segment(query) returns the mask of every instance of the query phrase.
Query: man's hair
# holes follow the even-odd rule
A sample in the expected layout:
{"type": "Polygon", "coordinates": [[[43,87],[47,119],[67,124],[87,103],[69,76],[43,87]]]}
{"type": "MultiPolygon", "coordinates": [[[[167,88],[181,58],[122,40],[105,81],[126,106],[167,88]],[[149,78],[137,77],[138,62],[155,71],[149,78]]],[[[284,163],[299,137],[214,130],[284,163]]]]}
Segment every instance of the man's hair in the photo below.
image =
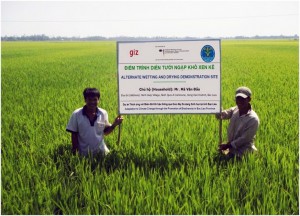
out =
{"type": "Polygon", "coordinates": [[[88,97],[96,97],[94,96],[98,97],[99,100],[100,98],[100,91],[96,88],[85,88],[83,92],[83,95],[85,99],[88,97]]]}

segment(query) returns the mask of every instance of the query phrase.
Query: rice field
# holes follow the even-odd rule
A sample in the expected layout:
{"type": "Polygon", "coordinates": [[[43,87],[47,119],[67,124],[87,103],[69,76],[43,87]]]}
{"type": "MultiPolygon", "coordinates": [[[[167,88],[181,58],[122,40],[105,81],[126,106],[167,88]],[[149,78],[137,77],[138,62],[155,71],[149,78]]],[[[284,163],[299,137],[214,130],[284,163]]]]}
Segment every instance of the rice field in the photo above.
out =
{"type": "MultiPolygon", "coordinates": [[[[101,92],[100,107],[106,109],[112,122],[118,113],[116,46],[116,42],[2,42],[1,65],[1,214],[8,214],[205,214],[257,214],[288,215],[299,214],[299,42],[291,40],[223,40],[221,44],[222,50],[222,107],[227,108],[235,105],[234,94],[236,88],[245,85],[253,91],[252,106],[260,118],[260,127],[257,134],[256,145],[259,151],[258,155],[250,155],[239,162],[222,163],[216,158],[217,153],[219,124],[214,115],[125,115],[121,130],[121,143],[117,143],[118,129],[105,138],[111,153],[103,160],[99,161],[80,158],[71,154],[71,135],[65,131],[66,125],[73,111],[84,105],[82,92],[85,87],[98,87],[101,92]]],[[[223,141],[226,142],[226,130],[229,122],[223,122],[223,141]]]]}

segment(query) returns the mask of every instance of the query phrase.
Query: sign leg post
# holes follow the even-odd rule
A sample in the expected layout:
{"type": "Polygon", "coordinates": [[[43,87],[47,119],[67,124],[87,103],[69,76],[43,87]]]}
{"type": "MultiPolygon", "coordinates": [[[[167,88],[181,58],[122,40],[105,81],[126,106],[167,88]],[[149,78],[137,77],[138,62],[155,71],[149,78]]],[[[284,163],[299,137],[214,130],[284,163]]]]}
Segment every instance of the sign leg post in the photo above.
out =
{"type": "Polygon", "coordinates": [[[219,124],[219,144],[222,144],[222,120],[220,117],[219,124]]]}
{"type": "Polygon", "coordinates": [[[121,125],[120,123],[118,127],[119,127],[118,135],[118,139],[117,144],[119,145],[120,144],[121,130],[121,125]]]}

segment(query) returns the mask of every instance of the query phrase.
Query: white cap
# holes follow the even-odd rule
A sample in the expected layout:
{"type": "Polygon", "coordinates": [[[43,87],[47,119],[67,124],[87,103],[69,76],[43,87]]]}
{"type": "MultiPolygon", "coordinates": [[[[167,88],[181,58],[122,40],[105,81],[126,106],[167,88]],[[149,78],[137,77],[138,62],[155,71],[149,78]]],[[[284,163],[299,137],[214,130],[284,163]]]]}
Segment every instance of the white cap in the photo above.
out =
{"type": "Polygon", "coordinates": [[[236,97],[240,96],[241,97],[246,98],[251,97],[252,93],[250,89],[247,87],[239,87],[236,91],[236,97]]]}

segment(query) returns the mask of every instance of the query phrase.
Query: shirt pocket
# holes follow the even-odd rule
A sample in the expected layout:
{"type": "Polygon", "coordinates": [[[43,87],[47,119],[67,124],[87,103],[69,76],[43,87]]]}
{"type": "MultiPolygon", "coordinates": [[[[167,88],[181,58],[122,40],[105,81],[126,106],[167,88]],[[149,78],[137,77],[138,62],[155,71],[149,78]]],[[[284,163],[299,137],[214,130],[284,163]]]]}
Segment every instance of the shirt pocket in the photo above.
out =
{"type": "Polygon", "coordinates": [[[102,134],[104,132],[105,126],[105,122],[103,121],[96,121],[96,130],[97,134],[102,134]]]}

